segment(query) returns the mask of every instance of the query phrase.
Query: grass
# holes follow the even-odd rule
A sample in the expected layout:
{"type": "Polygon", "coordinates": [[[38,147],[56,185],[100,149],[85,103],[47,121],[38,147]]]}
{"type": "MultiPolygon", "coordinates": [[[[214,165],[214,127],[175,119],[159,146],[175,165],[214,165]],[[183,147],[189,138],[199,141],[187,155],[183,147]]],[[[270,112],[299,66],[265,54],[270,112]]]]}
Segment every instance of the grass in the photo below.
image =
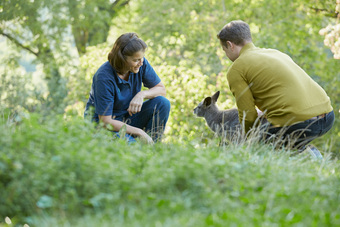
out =
{"type": "Polygon", "coordinates": [[[4,219],[8,216],[14,225],[47,226],[340,226],[340,185],[339,162],[326,152],[323,160],[315,160],[307,153],[293,156],[291,151],[275,150],[268,145],[246,143],[221,147],[217,146],[218,140],[213,138],[201,144],[201,138],[183,143],[170,143],[150,145],[139,143],[130,145],[121,140],[112,140],[108,132],[95,130],[78,119],[66,120],[57,118],[42,122],[40,118],[32,116],[29,120],[25,120],[15,127],[3,123],[0,138],[1,145],[0,162],[0,226],[7,226],[4,219]]]}

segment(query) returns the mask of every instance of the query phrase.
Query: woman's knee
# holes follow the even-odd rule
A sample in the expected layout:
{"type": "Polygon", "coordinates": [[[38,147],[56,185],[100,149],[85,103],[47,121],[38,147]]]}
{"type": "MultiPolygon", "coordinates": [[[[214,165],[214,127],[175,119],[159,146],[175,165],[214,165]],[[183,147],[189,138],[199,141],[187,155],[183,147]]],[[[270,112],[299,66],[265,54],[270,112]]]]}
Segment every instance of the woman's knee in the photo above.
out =
{"type": "Polygon", "coordinates": [[[155,97],[154,100],[155,101],[158,108],[161,109],[161,108],[164,109],[169,112],[171,107],[170,101],[166,98],[162,96],[157,96],[159,97],[155,97]]]}

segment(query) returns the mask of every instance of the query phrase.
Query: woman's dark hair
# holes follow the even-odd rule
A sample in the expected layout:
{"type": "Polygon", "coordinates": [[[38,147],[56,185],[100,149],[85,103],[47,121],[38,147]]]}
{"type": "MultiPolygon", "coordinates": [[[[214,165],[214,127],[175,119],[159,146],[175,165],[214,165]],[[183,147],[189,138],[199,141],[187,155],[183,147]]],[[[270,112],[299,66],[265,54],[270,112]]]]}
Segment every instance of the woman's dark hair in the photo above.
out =
{"type": "Polygon", "coordinates": [[[142,40],[140,39],[136,33],[125,33],[120,36],[115,42],[112,49],[108,55],[108,60],[113,68],[119,73],[123,73],[127,71],[128,69],[126,58],[128,56],[132,56],[137,52],[141,51],[145,51],[147,47],[146,43],[142,40]]]}
{"type": "Polygon", "coordinates": [[[237,45],[243,45],[247,42],[251,42],[252,40],[250,29],[248,24],[240,20],[235,20],[237,21],[232,21],[224,26],[221,31],[217,34],[218,39],[219,38],[223,45],[226,45],[226,42],[229,41],[237,45]]]}

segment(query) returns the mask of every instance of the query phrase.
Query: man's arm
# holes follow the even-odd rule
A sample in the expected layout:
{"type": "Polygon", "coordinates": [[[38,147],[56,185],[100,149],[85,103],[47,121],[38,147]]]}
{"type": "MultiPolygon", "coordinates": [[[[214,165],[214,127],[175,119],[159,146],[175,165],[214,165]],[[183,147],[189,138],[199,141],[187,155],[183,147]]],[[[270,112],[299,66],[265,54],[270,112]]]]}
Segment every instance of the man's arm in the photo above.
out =
{"type": "Polygon", "coordinates": [[[230,88],[236,100],[236,102],[239,114],[239,118],[240,124],[245,127],[244,128],[245,133],[247,133],[253,125],[256,120],[258,116],[257,112],[255,108],[255,101],[252,93],[250,89],[251,83],[249,86],[247,83],[237,70],[233,70],[232,69],[228,71],[228,75],[227,75],[230,88]],[[243,124],[244,121],[244,126],[243,124]]]}

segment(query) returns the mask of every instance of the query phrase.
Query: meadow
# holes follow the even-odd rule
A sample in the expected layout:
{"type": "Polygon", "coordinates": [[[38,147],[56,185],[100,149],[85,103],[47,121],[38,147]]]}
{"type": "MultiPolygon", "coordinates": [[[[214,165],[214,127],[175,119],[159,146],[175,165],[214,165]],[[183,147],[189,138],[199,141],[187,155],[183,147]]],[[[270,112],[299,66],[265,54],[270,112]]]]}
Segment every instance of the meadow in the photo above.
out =
{"type": "Polygon", "coordinates": [[[81,118],[43,118],[38,115],[32,115],[27,118],[23,118],[15,124],[8,121],[1,121],[0,186],[0,226],[79,226],[336,226],[340,225],[340,187],[339,160],[332,158],[332,153],[325,151],[323,160],[314,159],[306,152],[296,155],[288,150],[276,150],[269,145],[251,142],[246,142],[236,145],[218,146],[218,138],[205,139],[201,138],[183,143],[159,143],[152,145],[143,144],[140,140],[132,145],[121,139],[112,139],[111,133],[105,130],[97,129],[81,118]]]}

